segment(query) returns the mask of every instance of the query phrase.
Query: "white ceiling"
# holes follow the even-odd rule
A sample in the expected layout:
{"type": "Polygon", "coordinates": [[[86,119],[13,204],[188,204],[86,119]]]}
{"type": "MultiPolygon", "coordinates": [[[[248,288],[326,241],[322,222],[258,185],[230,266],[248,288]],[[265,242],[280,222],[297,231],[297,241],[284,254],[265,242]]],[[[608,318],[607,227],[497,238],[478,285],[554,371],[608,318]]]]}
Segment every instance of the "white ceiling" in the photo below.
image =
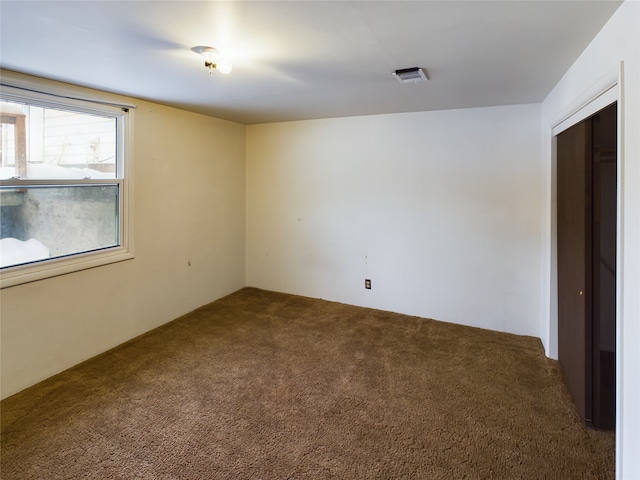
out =
{"type": "Polygon", "coordinates": [[[3,68],[120,93],[247,124],[292,120],[531,103],[540,103],[622,2],[616,1],[524,1],[234,1],[25,1],[0,1],[0,64],[3,68]],[[196,45],[215,46],[234,63],[234,72],[225,76],[216,71],[209,76],[202,57],[189,50],[196,45]],[[402,85],[391,76],[392,70],[416,66],[426,68],[431,79],[425,83],[402,85]]]}

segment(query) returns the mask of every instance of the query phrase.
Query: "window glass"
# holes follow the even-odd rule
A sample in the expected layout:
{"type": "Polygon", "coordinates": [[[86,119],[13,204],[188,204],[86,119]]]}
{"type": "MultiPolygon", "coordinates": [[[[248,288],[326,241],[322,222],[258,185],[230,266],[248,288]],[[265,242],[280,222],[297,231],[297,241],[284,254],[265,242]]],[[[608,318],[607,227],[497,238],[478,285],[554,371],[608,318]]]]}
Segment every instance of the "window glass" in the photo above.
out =
{"type": "Polygon", "coordinates": [[[74,185],[19,188],[0,187],[0,196],[2,203],[2,218],[0,224],[0,266],[5,267],[117,246],[118,242],[118,185],[98,185],[84,186],[74,185]]]}
{"type": "Polygon", "coordinates": [[[2,167],[0,178],[49,179],[116,178],[116,119],[102,116],[54,108],[46,108],[5,101],[0,104],[2,116],[0,143],[1,142],[2,167]]]}

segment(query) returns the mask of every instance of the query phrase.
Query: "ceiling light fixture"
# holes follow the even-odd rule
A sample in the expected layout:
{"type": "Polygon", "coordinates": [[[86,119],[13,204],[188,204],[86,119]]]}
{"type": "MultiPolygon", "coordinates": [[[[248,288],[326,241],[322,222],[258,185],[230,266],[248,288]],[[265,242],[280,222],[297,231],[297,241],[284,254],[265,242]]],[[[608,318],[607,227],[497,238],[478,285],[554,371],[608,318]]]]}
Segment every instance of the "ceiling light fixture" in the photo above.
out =
{"type": "Polygon", "coordinates": [[[197,46],[190,49],[194,52],[205,57],[205,67],[209,69],[210,76],[214,68],[224,74],[229,74],[232,70],[232,65],[229,61],[224,59],[216,48],[208,46],[197,46]]]}

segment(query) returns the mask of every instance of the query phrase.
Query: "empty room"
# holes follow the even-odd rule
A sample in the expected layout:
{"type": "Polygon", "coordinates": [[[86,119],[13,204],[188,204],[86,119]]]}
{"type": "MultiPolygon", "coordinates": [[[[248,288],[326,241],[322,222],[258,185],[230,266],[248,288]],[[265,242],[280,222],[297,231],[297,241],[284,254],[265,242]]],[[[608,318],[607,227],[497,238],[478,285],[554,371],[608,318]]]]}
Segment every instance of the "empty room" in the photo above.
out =
{"type": "Polygon", "coordinates": [[[640,1],[549,1],[29,1],[0,1],[0,256],[1,478],[6,479],[518,479],[640,479],[640,195],[640,1]]]}

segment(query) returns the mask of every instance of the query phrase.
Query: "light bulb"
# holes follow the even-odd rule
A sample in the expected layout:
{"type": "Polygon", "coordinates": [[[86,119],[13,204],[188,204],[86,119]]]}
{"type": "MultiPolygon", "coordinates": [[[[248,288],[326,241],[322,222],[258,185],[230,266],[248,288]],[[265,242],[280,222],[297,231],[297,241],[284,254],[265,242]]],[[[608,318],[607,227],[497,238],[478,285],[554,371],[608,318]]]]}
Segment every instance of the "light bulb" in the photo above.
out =
{"type": "Polygon", "coordinates": [[[221,72],[223,74],[229,74],[232,70],[233,69],[232,65],[229,61],[225,60],[219,60],[216,64],[216,66],[217,70],[221,72]]]}

